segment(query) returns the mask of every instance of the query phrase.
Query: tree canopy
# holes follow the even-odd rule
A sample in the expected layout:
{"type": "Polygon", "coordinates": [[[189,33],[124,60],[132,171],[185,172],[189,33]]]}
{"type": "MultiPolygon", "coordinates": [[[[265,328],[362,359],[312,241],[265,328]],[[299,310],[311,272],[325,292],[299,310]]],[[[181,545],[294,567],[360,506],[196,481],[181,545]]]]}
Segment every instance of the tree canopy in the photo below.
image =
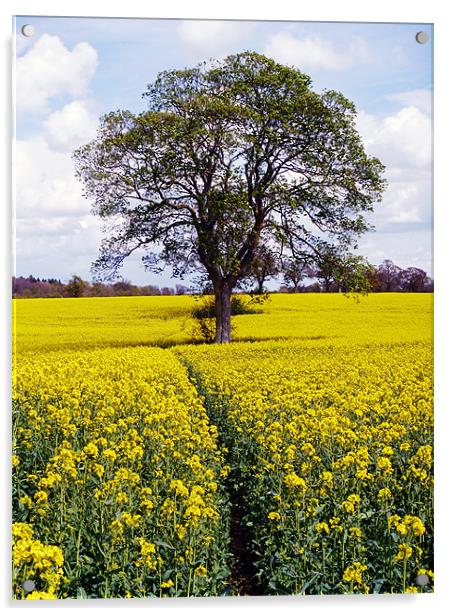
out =
{"type": "Polygon", "coordinates": [[[364,217],[381,198],[385,185],[382,162],[367,155],[355,126],[356,110],[352,102],[336,91],[313,92],[309,77],[298,70],[278,63],[258,53],[248,51],[186,69],[163,71],[143,94],[149,109],[137,115],[127,111],[111,112],[102,118],[96,139],[74,153],[78,175],[84,183],[85,195],[93,201],[95,214],[111,222],[110,232],[103,242],[94,269],[99,277],[114,277],[126,258],[137,249],[144,249],[143,262],[148,269],[158,271],[165,265],[171,265],[174,275],[180,277],[194,271],[203,271],[211,282],[215,293],[217,342],[228,342],[230,338],[230,295],[237,283],[248,275],[259,245],[265,243],[288,258],[316,261],[330,244],[339,253],[346,253],[356,246],[356,238],[370,228],[364,217]]]}

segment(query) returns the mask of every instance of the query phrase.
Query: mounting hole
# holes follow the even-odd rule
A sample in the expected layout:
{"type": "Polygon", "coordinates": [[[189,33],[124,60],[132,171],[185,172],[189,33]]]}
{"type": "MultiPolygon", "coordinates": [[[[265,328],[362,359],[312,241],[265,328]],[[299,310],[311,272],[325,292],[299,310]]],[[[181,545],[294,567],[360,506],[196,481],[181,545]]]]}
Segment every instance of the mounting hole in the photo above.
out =
{"type": "Polygon", "coordinates": [[[428,42],[429,38],[427,32],[423,31],[421,31],[417,33],[415,37],[417,42],[420,44],[424,44],[428,42]]]}
{"type": "Polygon", "coordinates": [[[28,593],[32,592],[35,589],[36,585],[34,581],[29,579],[28,579],[23,582],[22,587],[25,592],[28,593]]]}
{"type": "Polygon", "coordinates": [[[31,37],[34,35],[35,31],[35,30],[34,26],[30,24],[25,24],[21,29],[23,36],[27,37],[31,37]]]}
{"type": "Polygon", "coordinates": [[[429,576],[426,574],[418,574],[415,580],[417,585],[420,586],[424,586],[428,584],[429,582],[429,576]]]}

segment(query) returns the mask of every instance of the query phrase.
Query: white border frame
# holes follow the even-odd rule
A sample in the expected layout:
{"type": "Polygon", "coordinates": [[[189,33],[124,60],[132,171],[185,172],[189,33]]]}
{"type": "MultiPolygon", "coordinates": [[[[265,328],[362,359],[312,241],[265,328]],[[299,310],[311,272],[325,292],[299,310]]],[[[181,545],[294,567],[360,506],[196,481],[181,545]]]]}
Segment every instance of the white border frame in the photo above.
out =
{"type": "Polygon", "coordinates": [[[450,398],[447,387],[452,365],[452,352],[450,320],[451,304],[449,255],[447,251],[452,220],[448,180],[450,176],[450,145],[452,141],[450,114],[451,88],[450,79],[450,60],[452,53],[451,11],[448,3],[441,0],[398,2],[391,0],[376,0],[371,4],[356,0],[320,0],[310,3],[281,0],[270,2],[263,0],[229,0],[221,4],[206,0],[169,0],[159,4],[138,0],[130,0],[125,4],[104,3],[100,0],[70,0],[64,3],[56,0],[4,0],[1,6],[1,27],[4,119],[2,133],[1,165],[3,194],[1,237],[4,254],[1,268],[2,352],[0,356],[3,389],[2,424],[0,431],[1,471],[0,476],[3,526],[0,532],[0,552],[2,560],[1,606],[19,613],[26,613],[30,609],[83,609],[88,614],[108,610],[150,609],[155,612],[197,613],[204,610],[226,613],[233,608],[240,612],[254,608],[266,614],[283,609],[285,613],[330,614],[381,614],[382,610],[415,616],[444,608],[451,603],[448,593],[452,573],[451,486],[447,455],[451,448],[452,413],[447,404],[450,398]],[[12,15],[37,15],[171,18],[247,19],[256,20],[344,21],[434,23],[434,137],[434,198],[435,227],[434,252],[435,306],[435,453],[437,485],[435,501],[435,593],[430,595],[411,595],[300,597],[228,598],[160,600],[108,600],[37,602],[14,602],[10,601],[10,424],[10,345],[11,325],[10,277],[12,272],[11,253],[11,87],[12,15]]]}

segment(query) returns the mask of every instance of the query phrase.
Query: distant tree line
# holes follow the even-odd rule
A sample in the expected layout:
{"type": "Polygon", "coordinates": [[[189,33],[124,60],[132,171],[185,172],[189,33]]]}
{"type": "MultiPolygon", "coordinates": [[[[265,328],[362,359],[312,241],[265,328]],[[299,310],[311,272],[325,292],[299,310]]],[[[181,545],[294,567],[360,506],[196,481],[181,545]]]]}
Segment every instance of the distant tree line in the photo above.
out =
{"type": "Polygon", "coordinates": [[[91,283],[83,280],[80,276],[73,275],[67,284],[53,278],[37,278],[31,275],[27,277],[12,277],[12,294],[14,298],[58,298],[91,297],[134,296],[179,295],[190,293],[189,288],[178,283],[175,288],[166,286],[160,287],[153,285],[147,285],[143,286],[135,285],[126,280],[120,280],[111,284],[96,282],[91,283]]]}
{"type": "Polygon", "coordinates": [[[423,269],[411,266],[404,269],[396,265],[390,260],[385,260],[378,266],[374,266],[367,263],[360,257],[353,257],[352,262],[341,268],[337,269],[326,261],[319,267],[301,264],[298,268],[293,263],[288,267],[282,269],[284,284],[279,288],[279,292],[348,292],[351,288],[356,289],[356,278],[361,279],[362,292],[434,292],[434,282],[423,269]]]}
{"type": "MultiPolygon", "coordinates": [[[[265,283],[279,275],[283,276],[283,284],[279,287],[278,292],[285,293],[318,292],[346,292],[357,289],[357,278],[361,281],[362,292],[434,292],[434,283],[424,270],[416,267],[401,268],[389,260],[385,260],[378,266],[369,265],[362,257],[352,257],[338,269],[336,260],[324,258],[320,267],[300,261],[280,262],[268,251],[263,247],[254,262],[248,277],[238,290],[251,292],[258,295],[268,292],[265,283]]],[[[150,285],[138,286],[124,279],[108,284],[100,282],[88,282],[74,274],[66,284],[55,278],[37,278],[31,275],[27,277],[12,277],[12,294],[14,298],[51,298],[90,297],[180,295],[191,294],[193,289],[178,283],[174,287],[150,285]]],[[[208,285],[203,289],[203,293],[211,293],[212,289],[208,285]]]]}

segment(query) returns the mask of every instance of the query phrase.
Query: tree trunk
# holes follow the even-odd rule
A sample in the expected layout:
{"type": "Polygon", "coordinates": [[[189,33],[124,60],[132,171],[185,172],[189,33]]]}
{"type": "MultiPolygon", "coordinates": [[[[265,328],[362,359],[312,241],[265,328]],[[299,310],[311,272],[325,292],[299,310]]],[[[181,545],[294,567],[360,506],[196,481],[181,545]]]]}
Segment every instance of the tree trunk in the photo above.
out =
{"type": "Polygon", "coordinates": [[[231,287],[226,283],[222,282],[215,286],[215,303],[216,325],[216,332],[215,343],[229,343],[231,340],[231,307],[230,303],[231,297],[231,287]]]}
{"type": "Polygon", "coordinates": [[[264,285],[265,279],[258,279],[258,294],[263,294],[264,290],[264,285]]]}

